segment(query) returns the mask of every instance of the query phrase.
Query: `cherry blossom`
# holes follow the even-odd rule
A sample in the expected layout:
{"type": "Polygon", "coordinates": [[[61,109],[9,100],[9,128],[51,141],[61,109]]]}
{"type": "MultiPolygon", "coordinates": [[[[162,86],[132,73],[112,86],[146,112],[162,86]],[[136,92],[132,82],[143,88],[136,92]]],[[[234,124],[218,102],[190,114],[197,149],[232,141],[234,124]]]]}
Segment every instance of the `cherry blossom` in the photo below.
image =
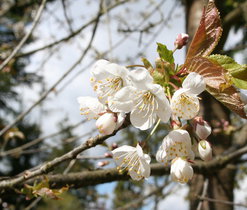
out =
{"type": "Polygon", "coordinates": [[[108,110],[107,106],[106,106],[99,102],[100,101],[96,98],[87,96],[85,97],[78,97],[77,99],[80,106],[81,115],[85,115],[89,121],[91,119],[96,119],[96,127],[98,128],[99,132],[105,135],[109,135],[109,134],[113,133],[113,131],[117,129],[123,124],[125,117],[125,113],[122,112],[114,113],[109,110],[108,110]]]}
{"type": "Polygon", "coordinates": [[[194,118],[198,113],[199,111],[199,100],[197,95],[204,91],[206,86],[206,85],[202,76],[194,72],[191,72],[186,78],[183,82],[182,84],[182,88],[181,88],[175,92],[172,98],[171,103],[171,108],[173,112],[174,115],[181,118],[186,120],[194,118]]]}
{"type": "Polygon", "coordinates": [[[171,111],[168,99],[166,97],[164,90],[161,86],[157,84],[153,84],[153,79],[149,73],[146,69],[137,69],[130,72],[129,77],[131,81],[132,86],[128,86],[123,88],[119,91],[112,97],[109,98],[109,108],[114,112],[121,112],[130,113],[130,120],[133,126],[142,130],[145,130],[153,126],[153,125],[159,117],[163,122],[167,122],[171,115],[171,111]]]}
{"type": "Polygon", "coordinates": [[[112,151],[113,155],[113,158],[118,166],[118,169],[121,174],[124,170],[128,170],[129,175],[130,175],[133,180],[140,180],[144,178],[148,178],[150,175],[150,163],[151,159],[149,155],[143,153],[143,151],[140,145],[138,143],[136,147],[134,147],[126,145],[120,147],[112,151]]]}
{"type": "Polygon", "coordinates": [[[184,159],[180,157],[178,157],[174,159],[173,158],[170,171],[171,179],[174,181],[182,183],[187,183],[191,178],[192,180],[193,174],[193,169],[190,164],[189,162],[184,159]]]}
{"type": "Polygon", "coordinates": [[[186,130],[179,129],[169,132],[169,133],[163,140],[162,144],[156,154],[156,159],[158,162],[167,163],[171,160],[177,157],[183,157],[188,158],[191,160],[195,159],[194,158],[194,153],[192,150],[191,139],[188,132],[186,130]]]}
{"type": "Polygon", "coordinates": [[[108,97],[113,95],[123,87],[127,85],[128,84],[128,80],[127,75],[128,77],[128,71],[125,67],[118,65],[114,63],[110,63],[109,61],[103,60],[98,60],[93,66],[91,70],[92,75],[91,82],[93,86],[94,90],[97,94],[99,99],[102,103],[108,103],[108,97]]]}

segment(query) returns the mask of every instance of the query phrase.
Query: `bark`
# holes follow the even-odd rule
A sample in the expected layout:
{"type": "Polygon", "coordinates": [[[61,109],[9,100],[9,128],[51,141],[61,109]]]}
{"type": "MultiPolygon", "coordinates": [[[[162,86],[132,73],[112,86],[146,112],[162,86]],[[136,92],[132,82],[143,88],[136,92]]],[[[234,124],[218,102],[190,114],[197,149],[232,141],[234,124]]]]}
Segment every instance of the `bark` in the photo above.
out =
{"type": "MultiPolygon", "coordinates": [[[[190,190],[189,194],[190,202],[190,210],[196,210],[199,202],[197,196],[202,194],[203,189],[203,185],[205,178],[208,178],[209,182],[206,196],[212,198],[220,200],[229,201],[233,201],[234,197],[233,191],[234,189],[234,183],[236,172],[236,167],[232,168],[230,167],[226,167],[219,170],[213,174],[205,176],[197,174],[196,173],[190,185],[190,190]]],[[[202,96],[202,105],[203,109],[202,114],[205,120],[211,123],[214,120],[220,121],[221,120],[225,120],[230,121],[229,114],[230,116],[230,111],[208,94],[204,93],[202,96]]],[[[187,33],[192,37],[195,32],[200,20],[200,14],[202,14],[202,9],[205,5],[205,1],[201,0],[185,0],[186,16],[186,21],[187,33]]],[[[216,137],[212,135],[208,140],[212,143],[214,155],[218,155],[221,154],[229,148],[232,144],[233,140],[233,136],[227,136],[219,133],[216,137]]],[[[228,210],[232,210],[233,206],[220,203],[210,202],[204,201],[202,207],[203,210],[222,210],[220,209],[228,210]]],[[[227,24],[224,31],[223,27],[223,38],[219,44],[217,51],[221,50],[223,48],[231,26],[227,24]]]]}

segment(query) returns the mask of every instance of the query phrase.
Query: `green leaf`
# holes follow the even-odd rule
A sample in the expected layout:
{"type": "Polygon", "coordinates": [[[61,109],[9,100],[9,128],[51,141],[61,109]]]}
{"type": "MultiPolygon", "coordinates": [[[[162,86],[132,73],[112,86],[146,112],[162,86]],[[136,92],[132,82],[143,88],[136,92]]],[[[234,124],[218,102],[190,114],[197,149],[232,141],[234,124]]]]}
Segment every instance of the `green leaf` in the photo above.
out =
{"type": "Polygon", "coordinates": [[[241,65],[236,62],[235,61],[235,60],[230,57],[224,55],[220,55],[216,54],[218,55],[212,55],[208,57],[210,60],[218,64],[231,74],[232,78],[231,79],[235,86],[242,89],[247,89],[247,65],[241,65]]]}
{"type": "Polygon", "coordinates": [[[232,80],[235,86],[241,89],[247,89],[247,81],[246,81],[236,78],[233,77],[232,80]]]}
{"type": "Polygon", "coordinates": [[[174,62],[173,52],[172,50],[168,50],[166,46],[167,45],[160,44],[162,43],[157,43],[158,47],[157,46],[157,51],[159,54],[160,58],[161,58],[165,61],[169,62],[171,64],[175,63],[174,62]]]}
{"type": "Polygon", "coordinates": [[[153,69],[153,67],[151,63],[145,58],[143,56],[142,61],[144,65],[147,70],[152,69],[153,69]]]}
{"type": "Polygon", "coordinates": [[[207,56],[212,52],[216,45],[217,45],[222,33],[221,23],[219,13],[213,1],[209,1],[206,10],[204,10],[201,18],[199,26],[195,35],[188,50],[187,57],[187,59],[191,59],[192,57],[199,56],[207,56]]]}

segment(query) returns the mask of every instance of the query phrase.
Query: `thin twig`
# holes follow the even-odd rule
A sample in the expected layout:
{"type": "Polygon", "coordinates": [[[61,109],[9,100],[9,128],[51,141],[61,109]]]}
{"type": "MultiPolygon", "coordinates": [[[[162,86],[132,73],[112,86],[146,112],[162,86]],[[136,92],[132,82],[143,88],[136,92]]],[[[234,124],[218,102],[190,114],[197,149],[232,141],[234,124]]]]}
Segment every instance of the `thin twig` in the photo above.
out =
{"type": "Polygon", "coordinates": [[[80,125],[81,125],[87,121],[88,120],[84,120],[77,123],[74,125],[68,127],[70,128],[66,128],[57,132],[53,133],[43,137],[37,138],[27,143],[15,148],[5,151],[0,152],[0,157],[3,157],[8,155],[12,155],[18,153],[18,154],[23,152],[22,151],[41,142],[48,138],[51,138],[58,135],[62,133],[66,130],[68,129],[72,129],[76,128],[80,125]]]}
{"type": "MultiPolygon", "coordinates": [[[[30,51],[19,54],[19,56],[17,53],[16,57],[22,57],[27,56],[52,47],[57,45],[63,42],[65,42],[69,40],[77,35],[82,31],[92,24],[97,20],[98,16],[101,16],[105,14],[103,10],[98,15],[76,30],[72,33],[65,37],[60,39],[61,40],[54,41],[54,42],[41,47],[30,51]]],[[[125,1],[120,1],[115,4],[111,6],[107,9],[108,12],[113,9],[120,5],[125,3],[129,1],[130,0],[123,0],[125,1]]]]}
{"type": "MultiPolygon", "coordinates": [[[[207,178],[204,180],[204,183],[201,197],[205,197],[208,189],[208,185],[209,181],[207,178]]],[[[203,206],[202,207],[203,201],[204,200],[200,200],[200,201],[197,207],[197,210],[201,210],[203,206]]]]}
{"type": "Polygon", "coordinates": [[[198,196],[197,197],[201,200],[202,200],[210,202],[220,203],[229,205],[238,206],[244,207],[247,208],[247,205],[245,204],[232,202],[228,201],[215,199],[206,197],[198,196]]]}
{"type": "Polygon", "coordinates": [[[1,63],[0,67],[0,71],[9,63],[12,58],[14,58],[14,57],[22,47],[27,40],[33,32],[37,25],[39,21],[44,8],[47,0],[42,0],[42,2],[40,6],[34,19],[33,25],[32,26],[29,32],[27,33],[26,34],[20,42],[15,48],[9,56],[1,63]]]}
{"type": "Polygon", "coordinates": [[[101,1],[100,8],[98,14],[98,18],[96,22],[95,23],[90,40],[86,48],[82,54],[76,62],[59,78],[43,95],[32,105],[25,111],[18,115],[17,118],[8,125],[1,130],[0,132],[0,136],[1,136],[18,122],[25,117],[28,113],[45,99],[58,85],[62,81],[73,71],[78,64],[80,64],[89,50],[94,39],[98,25],[102,12],[102,3],[101,1]]]}

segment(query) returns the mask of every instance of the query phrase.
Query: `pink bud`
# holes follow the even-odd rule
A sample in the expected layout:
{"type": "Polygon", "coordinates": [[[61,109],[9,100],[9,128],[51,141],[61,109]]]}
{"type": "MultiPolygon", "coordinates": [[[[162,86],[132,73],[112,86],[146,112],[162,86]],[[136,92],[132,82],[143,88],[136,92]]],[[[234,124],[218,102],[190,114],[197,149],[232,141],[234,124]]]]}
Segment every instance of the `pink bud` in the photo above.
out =
{"type": "Polygon", "coordinates": [[[197,135],[200,139],[206,139],[211,133],[211,128],[207,122],[200,117],[195,117],[194,120],[194,128],[197,135]]]}
{"type": "Polygon", "coordinates": [[[176,39],[174,43],[175,47],[178,49],[180,49],[187,44],[189,39],[189,35],[184,33],[179,33],[181,34],[178,34],[176,39]]]}
{"type": "Polygon", "coordinates": [[[103,167],[109,164],[109,161],[101,161],[97,163],[98,167],[103,167]]]}
{"type": "Polygon", "coordinates": [[[112,154],[107,152],[103,155],[107,158],[111,158],[112,156],[112,154]]]}
{"type": "Polygon", "coordinates": [[[112,143],[111,147],[112,149],[113,150],[117,148],[118,148],[118,144],[116,143],[112,143]]]}
{"type": "Polygon", "coordinates": [[[98,128],[99,132],[105,135],[107,135],[112,134],[116,127],[116,118],[114,114],[115,113],[105,113],[101,116],[100,116],[96,122],[96,127],[98,128]]]}
{"type": "Polygon", "coordinates": [[[208,161],[212,159],[212,150],[211,146],[208,141],[204,140],[201,140],[198,144],[198,151],[200,156],[202,160],[208,161]]]}

